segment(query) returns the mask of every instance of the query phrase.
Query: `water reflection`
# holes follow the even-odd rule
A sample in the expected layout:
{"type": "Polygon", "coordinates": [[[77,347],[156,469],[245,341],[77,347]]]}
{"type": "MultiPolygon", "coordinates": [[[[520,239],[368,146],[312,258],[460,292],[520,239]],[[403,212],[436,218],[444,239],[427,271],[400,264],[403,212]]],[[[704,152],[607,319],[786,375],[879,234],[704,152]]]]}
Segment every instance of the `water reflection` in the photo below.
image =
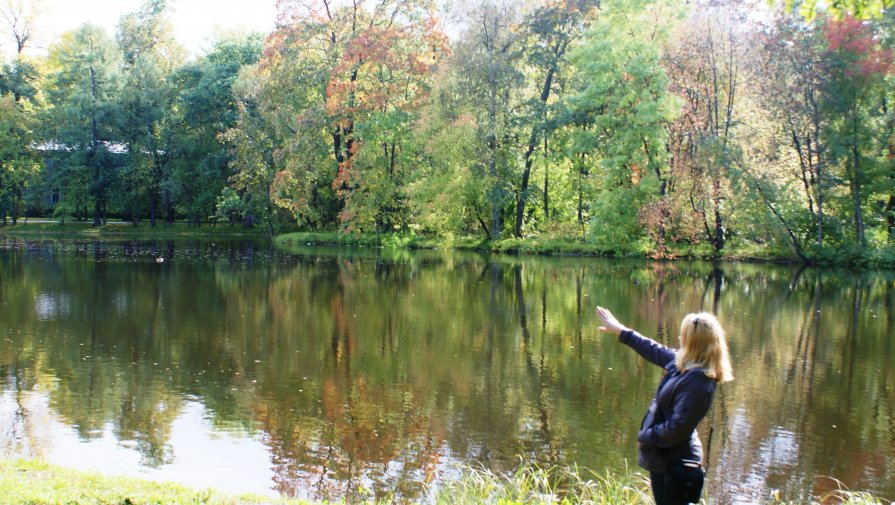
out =
{"type": "Polygon", "coordinates": [[[850,487],[895,497],[892,351],[893,277],[887,273],[824,272],[769,266],[499,257],[434,253],[302,250],[287,255],[253,242],[53,242],[9,240],[0,242],[0,372],[4,391],[0,405],[0,446],[5,454],[38,455],[63,464],[187,481],[196,485],[240,485],[242,490],[315,498],[425,497],[427,486],[456,474],[457,465],[474,461],[505,472],[522,460],[622,471],[636,459],[635,431],[661,372],[595,330],[594,304],[610,305],[624,321],[668,343],[676,342],[678,323],[684,312],[700,309],[716,311],[730,332],[737,380],[723,387],[701,430],[709,454],[711,496],[720,503],[751,502],[777,490],[794,501],[829,490],[834,476],[850,487]]]}

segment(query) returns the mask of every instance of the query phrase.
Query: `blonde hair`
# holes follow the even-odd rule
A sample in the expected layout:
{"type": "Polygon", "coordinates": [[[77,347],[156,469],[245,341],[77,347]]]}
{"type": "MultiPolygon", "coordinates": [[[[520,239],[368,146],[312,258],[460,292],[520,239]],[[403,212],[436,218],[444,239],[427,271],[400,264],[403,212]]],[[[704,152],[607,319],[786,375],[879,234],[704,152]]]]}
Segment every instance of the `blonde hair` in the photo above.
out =
{"type": "Polygon", "coordinates": [[[682,319],[680,331],[681,346],[676,353],[676,366],[682,371],[694,368],[703,368],[707,376],[719,382],[727,382],[733,380],[733,375],[725,332],[714,315],[706,312],[688,314],[682,319]]]}

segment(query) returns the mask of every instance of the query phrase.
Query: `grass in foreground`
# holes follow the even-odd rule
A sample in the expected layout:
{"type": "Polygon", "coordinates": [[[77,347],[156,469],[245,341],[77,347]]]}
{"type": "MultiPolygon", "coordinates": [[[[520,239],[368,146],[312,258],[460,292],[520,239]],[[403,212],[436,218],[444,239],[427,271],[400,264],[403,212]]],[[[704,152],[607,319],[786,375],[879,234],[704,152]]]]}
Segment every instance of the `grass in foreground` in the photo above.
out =
{"type": "MultiPolygon", "coordinates": [[[[530,505],[649,505],[654,504],[648,478],[641,473],[629,473],[625,476],[608,473],[601,474],[589,471],[582,472],[576,468],[564,469],[544,469],[528,464],[509,476],[500,475],[484,469],[469,469],[456,481],[444,484],[435,497],[435,505],[471,505],[475,504],[530,505]]],[[[895,503],[874,496],[869,493],[850,491],[837,481],[838,488],[809,502],[783,501],[777,494],[773,494],[764,501],[767,505],[891,505],[895,503]]],[[[717,502],[704,492],[701,504],[717,502]]]]}
{"type": "MultiPolygon", "coordinates": [[[[482,468],[466,468],[457,480],[439,484],[422,503],[437,505],[476,505],[480,504],[509,505],[649,505],[653,503],[648,480],[642,473],[628,473],[625,477],[610,473],[600,474],[576,469],[545,469],[527,464],[511,475],[498,474],[482,468]]],[[[247,495],[228,495],[211,490],[195,490],[171,483],[162,483],[122,477],[110,477],[56,467],[40,462],[18,460],[0,462],[0,503],[39,505],[184,505],[188,504],[219,505],[253,504],[310,505],[305,501],[269,498],[247,495]]],[[[882,505],[891,503],[866,493],[849,491],[841,487],[837,490],[808,503],[814,505],[834,503],[848,505],[882,505]]],[[[802,502],[784,501],[772,494],[765,502],[770,505],[795,505],[802,502]]],[[[371,504],[397,503],[389,498],[371,504]]]]}
{"type": "Polygon", "coordinates": [[[17,460],[13,461],[0,461],[0,503],[7,504],[52,505],[169,505],[194,505],[198,504],[217,505],[269,504],[296,505],[307,503],[294,500],[280,500],[248,495],[231,496],[211,490],[194,490],[176,484],[155,482],[123,477],[110,477],[52,466],[41,462],[17,460]]]}
{"type": "Polygon", "coordinates": [[[505,476],[483,469],[468,469],[458,480],[444,484],[435,495],[435,505],[457,505],[490,504],[513,505],[519,504],[544,505],[560,504],[565,505],[592,504],[597,505],[647,505],[653,503],[649,482],[646,477],[638,473],[622,476],[589,472],[582,474],[576,467],[568,470],[545,469],[534,466],[524,466],[511,475],[505,476]]]}

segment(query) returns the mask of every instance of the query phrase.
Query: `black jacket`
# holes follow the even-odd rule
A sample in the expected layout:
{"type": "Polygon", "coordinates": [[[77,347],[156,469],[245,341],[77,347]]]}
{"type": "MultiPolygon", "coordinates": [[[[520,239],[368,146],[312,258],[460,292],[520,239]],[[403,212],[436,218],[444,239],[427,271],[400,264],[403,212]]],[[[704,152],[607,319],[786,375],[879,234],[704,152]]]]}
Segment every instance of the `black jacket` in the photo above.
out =
{"type": "Polygon", "coordinates": [[[665,368],[666,372],[659,385],[655,398],[643,420],[637,439],[639,443],[638,465],[651,472],[666,473],[666,463],[684,459],[703,461],[703,452],[701,443],[696,432],[697,425],[710,409],[716,386],[716,381],[706,376],[702,369],[691,369],[681,374],[675,363],[675,351],[630,329],[620,333],[619,340],[633,349],[649,362],[665,368]]]}

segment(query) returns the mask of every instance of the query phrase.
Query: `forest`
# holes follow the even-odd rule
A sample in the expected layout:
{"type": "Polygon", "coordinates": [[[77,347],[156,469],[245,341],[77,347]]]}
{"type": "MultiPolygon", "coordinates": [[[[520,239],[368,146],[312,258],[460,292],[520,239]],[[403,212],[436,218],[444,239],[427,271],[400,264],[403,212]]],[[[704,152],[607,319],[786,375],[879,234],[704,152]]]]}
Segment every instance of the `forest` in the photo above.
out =
{"type": "Polygon", "coordinates": [[[114,34],[88,23],[53,40],[44,53],[27,50],[41,25],[39,1],[4,0],[0,35],[16,43],[0,72],[0,210],[4,227],[34,216],[102,225],[111,218],[154,227],[184,221],[192,224],[229,223],[262,228],[272,235],[285,230],[315,230],[493,241],[511,238],[584,242],[610,254],[641,254],[653,257],[767,255],[813,262],[840,258],[895,257],[895,91],[893,71],[895,20],[887,1],[771,2],[764,0],[549,0],[518,2],[499,0],[444,5],[431,0],[279,0],[279,19],[273,33],[224,33],[205,54],[190,58],[172,34],[167,0],[146,0],[139,10],[122,16],[114,34]]]}

